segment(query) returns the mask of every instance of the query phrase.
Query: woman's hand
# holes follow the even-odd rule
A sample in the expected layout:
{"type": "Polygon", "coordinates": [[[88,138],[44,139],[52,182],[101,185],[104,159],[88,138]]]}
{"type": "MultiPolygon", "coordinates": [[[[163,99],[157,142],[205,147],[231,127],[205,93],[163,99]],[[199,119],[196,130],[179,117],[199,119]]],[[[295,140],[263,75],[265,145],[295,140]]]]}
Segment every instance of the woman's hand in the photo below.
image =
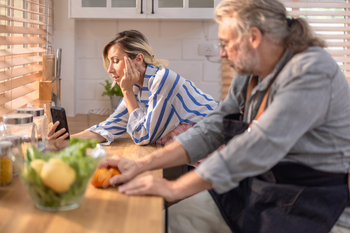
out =
{"type": "Polygon", "coordinates": [[[64,128],[60,129],[59,131],[55,132],[56,129],[60,123],[59,121],[56,121],[53,125],[49,132],[48,131],[47,137],[49,141],[52,140],[57,140],[62,141],[66,139],[69,135],[69,133],[62,134],[67,130],[64,128]]]}
{"type": "Polygon", "coordinates": [[[110,185],[115,185],[124,183],[129,181],[142,172],[143,171],[141,169],[143,165],[139,162],[116,155],[113,156],[102,160],[99,166],[100,167],[105,167],[103,168],[112,167],[117,167],[121,174],[115,176],[110,179],[110,185]]]}
{"type": "Polygon", "coordinates": [[[157,177],[150,175],[147,176],[144,176],[137,179],[131,181],[125,184],[118,187],[118,191],[127,195],[151,195],[160,196],[164,197],[165,200],[171,202],[176,200],[180,198],[175,196],[174,187],[174,181],[169,181],[165,179],[157,177]]]}
{"type": "Polygon", "coordinates": [[[132,91],[133,89],[133,85],[137,83],[140,79],[140,75],[141,73],[136,69],[135,65],[130,58],[129,58],[125,56],[124,58],[125,66],[124,71],[124,75],[121,80],[120,82],[120,86],[123,92],[123,93],[127,91],[132,91]]]}

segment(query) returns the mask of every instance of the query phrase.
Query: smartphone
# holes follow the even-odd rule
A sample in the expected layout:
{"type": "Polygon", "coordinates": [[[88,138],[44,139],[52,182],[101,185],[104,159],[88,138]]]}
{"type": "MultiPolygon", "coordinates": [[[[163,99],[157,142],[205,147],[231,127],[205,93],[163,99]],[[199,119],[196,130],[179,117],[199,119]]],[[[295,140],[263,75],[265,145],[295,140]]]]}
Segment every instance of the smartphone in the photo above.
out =
{"type": "MultiPolygon", "coordinates": [[[[67,118],[66,116],[65,109],[61,107],[52,107],[50,108],[52,120],[53,125],[56,121],[59,121],[60,123],[56,129],[55,132],[59,131],[60,129],[64,128],[67,130],[63,133],[69,133],[67,118]]],[[[67,138],[68,139],[70,138],[70,134],[67,138]]]]}

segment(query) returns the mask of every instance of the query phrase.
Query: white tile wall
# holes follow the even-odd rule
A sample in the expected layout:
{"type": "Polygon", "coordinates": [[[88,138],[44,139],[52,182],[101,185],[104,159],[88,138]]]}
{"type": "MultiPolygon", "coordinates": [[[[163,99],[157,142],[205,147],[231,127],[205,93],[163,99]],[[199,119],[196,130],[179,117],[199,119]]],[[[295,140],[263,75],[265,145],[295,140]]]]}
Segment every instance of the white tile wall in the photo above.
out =
{"type": "Polygon", "coordinates": [[[82,59],[95,59],[97,56],[97,51],[96,47],[97,41],[93,39],[87,39],[81,38],[83,39],[79,39],[79,42],[77,46],[77,50],[76,55],[79,60],[82,59]]]}
{"type": "Polygon", "coordinates": [[[182,49],[181,40],[167,39],[169,40],[155,39],[150,39],[149,41],[152,47],[155,56],[160,59],[175,60],[181,60],[181,53],[182,49]]]}
{"type": "Polygon", "coordinates": [[[205,57],[201,56],[198,55],[198,45],[204,42],[201,40],[184,40],[182,46],[182,59],[185,60],[197,60],[204,61],[205,59],[205,57]]]}
{"type": "Polygon", "coordinates": [[[114,20],[96,20],[91,19],[87,20],[77,20],[76,31],[76,36],[78,39],[81,38],[99,39],[105,37],[113,38],[117,31],[117,27],[118,21],[114,20]]]}
{"type": "Polygon", "coordinates": [[[217,36],[218,30],[218,24],[214,21],[206,21],[205,23],[206,27],[204,28],[208,28],[207,31],[208,29],[206,36],[207,34],[208,40],[217,40],[218,38],[218,34],[217,36]]]}
{"type": "Polygon", "coordinates": [[[178,61],[172,61],[171,59],[169,66],[170,69],[178,73],[179,74],[183,77],[194,82],[196,84],[202,81],[202,69],[203,63],[198,61],[182,61],[184,60],[178,61]]]}
{"type": "Polygon", "coordinates": [[[215,80],[221,80],[220,74],[221,72],[221,65],[220,63],[216,63],[206,62],[203,67],[203,81],[206,82],[215,82],[215,80]]]}
{"type": "Polygon", "coordinates": [[[162,38],[175,39],[173,38],[190,39],[200,39],[204,38],[204,34],[202,29],[203,25],[204,24],[200,21],[160,21],[160,37],[162,38]]]}
{"type": "Polygon", "coordinates": [[[81,99],[88,100],[95,100],[96,96],[96,82],[93,80],[84,80],[80,79],[82,80],[77,81],[77,94],[81,99]]]}
{"type": "Polygon", "coordinates": [[[169,67],[187,79],[193,81],[198,88],[214,97],[219,102],[221,94],[220,64],[211,63],[204,57],[198,56],[198,45],[201,43],[217,43],[217,26],[215,22],[211,21],[181,20],[76,20],[75,31],[76,45],[75,50],[75,58],[76,64],[75,73],[76,113],[87,113],[90,109],[101,108],[110,108],[109,98],[101,96],[103,88],[99,83],[110,76],[104,71],[101,53],[103,46],[113,38],[117,32],[130,29],[135,29],[140,31],[148,37],[154,53],[157,58],[169,59],[170,63],[169,67]]]}
{"type": "Polygon", "coordinates": [[[130,30],[132,29],[137,30],[143,33],[149,40],[152,38],[159,38],[160,31],[159,30],[159,20],[155,21],[151,21],[129,20],[119,20],[118,23],[118,31],[130,30]]]}
{"type": "Polygon", "coordinates": [[[98,59],[99,58],[96,58],[92,59],[78,59],[77,67],[76,70],[76,74],[77,82],[87,80],[92,81],[90,80],[100,81],[109,77],[103,66],[103,63],[102,58],[98,59]]]}

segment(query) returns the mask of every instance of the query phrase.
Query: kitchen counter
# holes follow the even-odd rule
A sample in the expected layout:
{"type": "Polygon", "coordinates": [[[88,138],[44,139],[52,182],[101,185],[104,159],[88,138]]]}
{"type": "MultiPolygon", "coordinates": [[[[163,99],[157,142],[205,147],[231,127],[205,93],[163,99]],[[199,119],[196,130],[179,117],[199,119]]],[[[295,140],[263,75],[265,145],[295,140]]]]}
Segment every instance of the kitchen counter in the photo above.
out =
{"type": "MultiPolygon", "coordinates": [[[[115,187],[111,187],[106,189],[98,189],[89,184],[84,197],[79,208],[74,210],[54,212],[40,210],[34,204],[18,176],[17,175],[9,186],[0,187],[0,232],[23,233],[54,233],[58,232],[73,233],[108,233],[112,232],[139,233],[157,233],[164,232],[164,224],[162,212],[163,206],[163,199],[160,197],[148,196],[127,196],[119,193],[115,187]]],[[[108,156],[115,154],[130,158],[134,157],[143,156],[155,150],[157,146],[138,146],[133,143],[128,135],[119,139],[110,146],[103,147],[108,150],[108,156]]],[[[142,174],[151,174],[162,177],[162,169],[142,174]]]]}

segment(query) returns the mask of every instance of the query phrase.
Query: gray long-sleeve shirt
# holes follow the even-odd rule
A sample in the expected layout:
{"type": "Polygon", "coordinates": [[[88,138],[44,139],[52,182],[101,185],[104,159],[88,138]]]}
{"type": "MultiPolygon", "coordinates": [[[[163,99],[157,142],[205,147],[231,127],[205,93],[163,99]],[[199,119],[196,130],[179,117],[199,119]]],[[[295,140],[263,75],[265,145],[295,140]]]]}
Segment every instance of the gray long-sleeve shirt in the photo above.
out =
{"type": "MultiPolygon", "coordinates": [[[[238,186],[239,182],[245,178],[263,173],[282,160],[300,162],[320,171],[347,173],[350,161],[350,91],[348,82],[337,64],[327,52],[319,47],[311,47],[293,57],[287,50],[273,71],[254,88],[249,99],[245,101],[246,91],[250,76],[238,76],[234,77],[229,93],[225,100],[220,103],[219,107],[191,129],[175,138],[186,148],[192,164],[217,149],[223,142],[223,127],[222,120],[225,115],[239,112],[246,102],[244,121],[251,122],[256,114],[270,82],[278,70],[283,67],[272,85],[266,109],[259,119],[253,123],[251,129],[234,138],[221,150],[215,152],[197,168],[197,172],[203,179],[212,183],[215,190],[220,194],[238,186]]],[[[350,227],[350,208],[346,208],[338,223],[344,226],[350,227]]]]}

